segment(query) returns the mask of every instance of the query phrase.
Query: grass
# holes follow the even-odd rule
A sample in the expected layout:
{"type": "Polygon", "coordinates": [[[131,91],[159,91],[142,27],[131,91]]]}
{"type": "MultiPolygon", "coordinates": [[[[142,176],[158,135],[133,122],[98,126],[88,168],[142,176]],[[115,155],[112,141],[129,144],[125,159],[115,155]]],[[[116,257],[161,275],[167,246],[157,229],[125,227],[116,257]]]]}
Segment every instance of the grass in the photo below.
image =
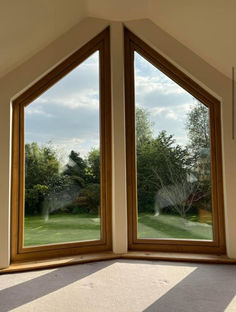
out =
{"type": "Polygon", "coordinates": [[[79,241],[90,240],[96,240],[100,239],[100,218],[95,216],[87,215],[79,215],[59,214],[55,214],[50,216],[48,221],[46,223],[42,216],[29,216],[25,218],[24,239],[24,245],[28,246],[50,244],[79,241]]]}
{"type": "MultiPolygon", "coordinates": [[[[67,214],[56,214],[50,216],[49,220],[45,222],[44,218],[40,216],[29,216],[25,218],[24,241],[24,246],[29,246],[50,244],[89,240],[96,240],[100,239],[100,218],[92,215],[80,214],[71,215],[67,214]]],[[[164,215],[154,216],[150,214],[140,214],[138,221],[138,238],[168,238],[187,239],[208,240],[212,240],[212,226],[204,223],[189,221],[184,220],[178,216],[174,215],[164,215]]],[[[190,220],[197,220],[193,216],[190,220]]]]}
{"type": "MultiPolygon", "coordinates": [[[[206,223],[194,222],[189,220],[185,220],[179,216],[173,215],[162,215],[156,216],[144,214],[140,214],[138,220],[138,238],[165,238],[186,239],[209,240],[213,240],[212,233],[212,226],[206,223]]],[[[196,218],[192,217],[191,220],[196,220],[196,218]]]]}

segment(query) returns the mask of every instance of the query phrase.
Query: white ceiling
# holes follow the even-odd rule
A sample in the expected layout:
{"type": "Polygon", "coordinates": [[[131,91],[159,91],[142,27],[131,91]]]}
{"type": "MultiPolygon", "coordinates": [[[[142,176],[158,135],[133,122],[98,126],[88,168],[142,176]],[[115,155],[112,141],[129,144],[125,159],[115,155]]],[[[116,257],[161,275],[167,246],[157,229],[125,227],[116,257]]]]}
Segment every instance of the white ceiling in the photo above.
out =
{"type": "Polygon", "coordinates": [[[236,42],[235,38],[236,24],[236,0],[128,0],[23,0],[19,1],[15,0],[0,0],[0,76],[4,76],[8,72],[15,68],[68,30],[87,16],[91,16],[111,20],[118,20],[122,21],[145,18],[149,18],[157,25],[201,57],[221,72],[229,77],[231,76],[231,70],[232,66],[236,65],[236,42]]]}

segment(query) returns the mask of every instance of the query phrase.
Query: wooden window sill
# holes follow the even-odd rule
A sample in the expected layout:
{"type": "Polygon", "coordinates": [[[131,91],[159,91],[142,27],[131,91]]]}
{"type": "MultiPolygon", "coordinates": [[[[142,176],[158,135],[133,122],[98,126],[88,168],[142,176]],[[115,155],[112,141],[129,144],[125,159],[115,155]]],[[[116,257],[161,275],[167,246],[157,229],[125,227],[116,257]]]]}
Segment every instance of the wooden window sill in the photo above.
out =
{"type": "Polygon", "coordinates": [[[48,259],[44,259],[35,261],[23,261],[25,262],[18,261],[12,262],[9,267],[4,269],[0,270],[0,274],[20,272],[28,271],[54,268],[59,267],[70,265],[80,264],[85,263],[99,261],[116,259],[120,256],[111,252],[103,252],[101,253],[94,253],[84,254],[67,257],[60,257],[48,259]]]}
{"type": "Polygon", "coordinates": [[[122,254],[122,258],[125,259],[130,259],[151,260],[167,261],[184,262],[206,263],[230,264],[236,264],[236,259],[231,259],[227,257],[227,255],[204,254],[193,253],[189,253],[167,252],[161,252],[129,251],[128,253],[124,254],[122,254]]]}
{"type": "Polygon", "coordinates": [[[159,252],[132,251],[131,251],[124,254],[115,254],[111,252],[96,253],[86,254],[69,257],[63,257],[44,260],[31,261],[23,262],[14,262],[7,268],[0,270],[0,274],[14,273],[27,271],[47,269],[65,266],[92,262],[109,260],[118,259],[128,259],[147,260],[156,261],[154,260],[163,261],[185,262],[202,263],[229,264],[236,264],[236,259],[231,259],[224,255],[201,254],[181,253],[159,252]]]}

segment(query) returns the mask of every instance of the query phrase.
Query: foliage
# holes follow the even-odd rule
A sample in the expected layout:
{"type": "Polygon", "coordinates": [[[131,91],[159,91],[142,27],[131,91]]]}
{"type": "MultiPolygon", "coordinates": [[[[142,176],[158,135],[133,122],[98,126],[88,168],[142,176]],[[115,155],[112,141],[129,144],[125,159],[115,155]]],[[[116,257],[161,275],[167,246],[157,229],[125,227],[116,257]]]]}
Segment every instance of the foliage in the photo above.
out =
{"type": "Polygon", "coordinates": [[[180,146],[175,144],[175,141],[172,135],[168,136],[165,131],[161,131],[157,137],[153,137],[150,123],[148,113],[139,108],[136,111],[136,137],[137,143],[136,147],[137,159],[137,177],[138,199],[138,206],[139,212],[155,212],[156,194],[164,185],[169,185],[175,183],[170,173],[170,169],[176,173],[180,179],[186,179],[188,160],[188,151],[180,146]],[[144,133],[142,130],[144,128],[144,133]]]}
{"type": "Polygon", "coordinates": [[[61,165],[54,150],[48,146],[39,146],[37,143],[25,144],[25,207],[26,215],[43,214],[46,220],[48,220],[49,214],[55,212],[70,212],[74,211],[81,212],[89,212],[98,213],[100,202],[100,155],[99,150],[93,149],[88,155],[87,159],[83,159],[76,151],[70,151],[69,160],[62,172],[60,172],[61,165]]]}
{"type": "Polygon", "coordinates": [[[67,165],[66,164],[66,168],[62,174],[70,176],[73,181],[81,187],[83,187],[85,186],[86,174],[86,163],[79,155],[79,154],[72,150],[69,156],[69,161],[67,165]]]}
{"type": "Polygon", "coordinates": [[[197,158],[201,155],[200,154],[209,149],[210,145],[210,141],[209,118],[209,110],[205,105],[198,101],[198,103],[197,101],[189,112],[187,117],[186,128],[188,132],[189,141],[190,141],[189,147],[196,159],[197,158]]]}
{"type": "MultiPolygon", "coordinates": [[[[196,201],[200,201],[206,206],[210,206],[210,186],[209,127],[208,109],[202,103],[197,103],[188,114],[186,128],[188,132],[189,142],[188,146],[183,147],[175,143],[174,135],[168,135],[164,130],[154,137],[148,112],[140,108],[136,108],[136,144],[137,166],[138,212],[159,213],[168,209],[184,218],[189,211],[193,208],[196,201]]],[[[97,148],[90,151],[86,158],[82,158],[78,152],[71,150],[69,160],[62,171],[56,152],[50,146],[40,146],[34,142],[25,146],[25,162],[26,166],[25,187],[25,206],[26,214],[44,214],[47,220],[50,213],[56,212],[67,213],[91,213],[98,214],[100,207],[100,152],[97,148]]]]}
{"type": "Polygon", "coordinates": [[[41,204],[44,199],[44,198],[48,192],[48,187],[45,185],[36,184],[31,188],[26,188],[25,193],[25,206],[26,214],[29,215],[36,214],[40,212],[40,208],[41,204]]]}
{"type": "Polygon", "coordinates": [[[61,176],[59,173],[59,169],[60,165],[57,159],[56,154],[50,147],[46,146],[39,147],[37,143],[33,142],[33,143],[25,145],[25,207],[26,215],[31,214],[39,214],[43,212],[43,204],[44,200],[52,191],[54,189],[59,185],[63,183],[61,181],[61,176]]]}
{"type": "Polygon", "coordinates": [[[199,103],[188,114],[187,127],[190,143],[187,147],[183,147],[175,143],[174,135],[167,135],[166,131],[162,131],[155,137],[153,136],[152,125],[149,120],[149,114],[140,108],[136,109],[136,142],[137,164],[138,212],[155,212],[156,215],[163,212],[178,213],[182,218],[186,218],[187,214],[190,210],[194,211],[194,205],[201,202],[201,205],[210,207],[210,195],[209,170],[210,164],[208,154],[203,153],[209,146],[209,126],[207,109],[203,104],[199,103]],[[199,155],[199,148],[201,152],[199,155]]]}
{"type": "Polygon", "coordinates": [[[92,149],[89,154],[87,160],[87,178],[88,182],[98,184],[100,183],[100,151],[97,149],[92,149]]]}
{"type": "Polygon", "coordinates": [[[211,169],[210,154],[210,129],[209,112],[209,108],[204,105],[201,102],[197,101],[189,112],[187,117],[186,128],[188,132],[189,141],[188,148],[192,156],[192,162],[194,165],[193,172],[196,177],[201,183],[201,189],[204,194],[200,201],[204,209],[211,211],[211,177],[210,173],[211,169]]]}
{"type": "Polygon", "coordinates": [[[136,148],[139,149],[143,146],[142,145],[146,143],[152,139],[152,124],[149,120],[149,114],[143,109],[139,107],[137,107],[136,110],[135,118],[136,126],[136,148]]]}
{"type": "Polygon", "coordinates": [[[99,212],[100,202],[100,184],[92,183],[90,184],[88,184],[85,188],[81,190],[80,196],[78,198],[77,203],[76,201],[78,212],[96,213],[97,215],[100,211],[99,212]]]}
{"type": "Polygon", "coordinates": [[[58,174],[59,170],[59,163],[57,159],[56,154],[50,147],[46,146],[39,147],[37,143],[33,142],[33,143],[25,145],[25,169],[26,177],[25,175],[26,186],[25,184],[26,189],[34,188],[32,186],[39,184],[43,185],[47,185],[51,183],[51,180],[55,178],[58,174]]]}

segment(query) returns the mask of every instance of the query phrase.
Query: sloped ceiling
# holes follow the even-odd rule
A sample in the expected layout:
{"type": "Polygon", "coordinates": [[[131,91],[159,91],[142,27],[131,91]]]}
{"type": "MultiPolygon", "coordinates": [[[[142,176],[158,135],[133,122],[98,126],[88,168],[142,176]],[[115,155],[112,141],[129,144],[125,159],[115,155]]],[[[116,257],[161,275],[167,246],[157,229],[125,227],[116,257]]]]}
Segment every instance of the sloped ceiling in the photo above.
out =
{"type": "Polygon", "coordinates": [[[18,1],[14,0],[4,1],[0,1],[0,76],[3,76],[25,61],[68,30],[83,19],[89,16],[112,20],[121,21],[146,18],[150,19],[158,26],[171,35],[225,75],[231,77],[231,67],[236,65],[236,42],[235,38],[236,24],[236,0],[177,0],[88,0],[24,0],[18,1]]]}
{"type": "Polygon", "coordinates": [[[82,20],[87,14],[84,1],[78,0],[0,0],[0,76],[4,76],[8,72],[12,70],[49,44],[72,27],[74,25],[82,20]]]}

